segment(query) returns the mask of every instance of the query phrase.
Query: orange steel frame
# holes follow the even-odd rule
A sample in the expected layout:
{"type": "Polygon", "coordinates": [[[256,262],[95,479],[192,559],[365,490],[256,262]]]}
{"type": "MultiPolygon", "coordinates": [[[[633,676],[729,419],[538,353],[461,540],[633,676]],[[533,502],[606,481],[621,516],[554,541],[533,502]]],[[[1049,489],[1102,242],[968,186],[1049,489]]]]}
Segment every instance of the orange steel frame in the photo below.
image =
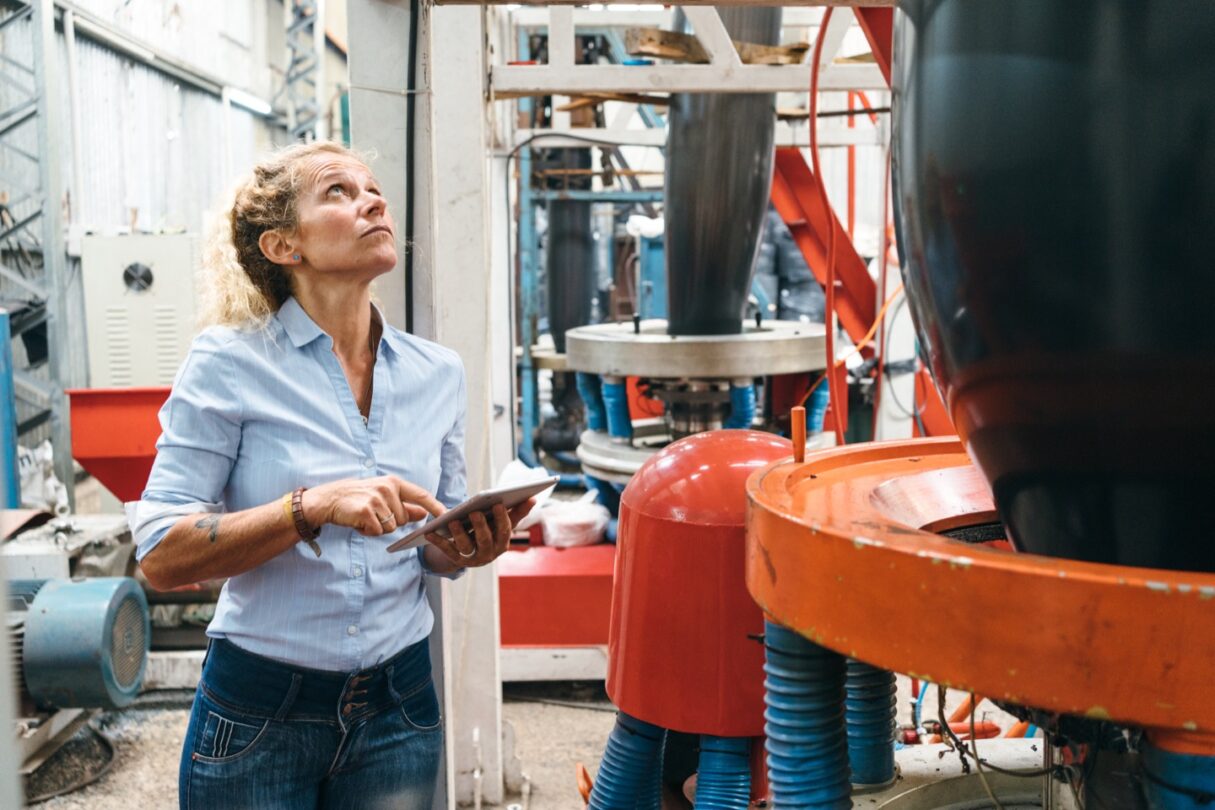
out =
{"type": "Polygon", "coordinates": [[[811,455],[803,463],[781,462],[756,473],[748,480],[747,587],[754,599],[774,620],[833,650],[913,677],[1047,711],[1110,720],[1146,728],[1157,746],[1189,753],[1215,754],[1215,690],[1209,688],[1215,657],[1215,575],[1103,565],[1023,554],[955,541],[934,532],[998,520],[987,483],[956,439],[923,439],[836,448],[811,455]]]}

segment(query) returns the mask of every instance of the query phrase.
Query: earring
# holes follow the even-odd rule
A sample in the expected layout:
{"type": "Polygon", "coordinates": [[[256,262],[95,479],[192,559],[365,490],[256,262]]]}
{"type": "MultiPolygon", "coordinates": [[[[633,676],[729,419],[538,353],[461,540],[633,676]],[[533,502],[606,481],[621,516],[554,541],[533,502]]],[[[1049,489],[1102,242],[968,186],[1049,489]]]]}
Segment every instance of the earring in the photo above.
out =
{"type": "Polygon", "coordinates": [[[294,254],[293,256],[293,260],[298,261],[301,259],[300,254],[294,254]]]}

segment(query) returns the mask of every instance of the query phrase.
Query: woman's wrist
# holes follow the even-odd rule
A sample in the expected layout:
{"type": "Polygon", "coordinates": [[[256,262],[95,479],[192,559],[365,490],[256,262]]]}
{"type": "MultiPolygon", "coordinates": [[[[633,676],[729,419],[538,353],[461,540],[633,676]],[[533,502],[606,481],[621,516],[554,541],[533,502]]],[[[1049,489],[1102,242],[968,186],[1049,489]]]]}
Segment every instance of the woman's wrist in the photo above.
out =
{"type": "Polygon", "coordinates": [[[328,508],[327,500],[323,488],[319,487],[314,489],[307,489],[302,493],[301,502],[304,519],[311,528],[318,528],[330,521],[327,514],[328,508]]]}

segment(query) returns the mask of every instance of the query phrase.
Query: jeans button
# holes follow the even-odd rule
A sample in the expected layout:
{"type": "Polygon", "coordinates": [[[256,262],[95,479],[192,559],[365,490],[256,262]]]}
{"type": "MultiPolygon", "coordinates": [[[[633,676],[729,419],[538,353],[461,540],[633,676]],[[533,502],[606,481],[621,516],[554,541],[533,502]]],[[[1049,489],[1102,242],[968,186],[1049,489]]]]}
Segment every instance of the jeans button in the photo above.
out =
{"type": "Polygon", "coordinates": [[[341,710],[342,715],[348,717],[352,712],[352,705],[348,703],[343,706],[342,711],[341,710]]]}

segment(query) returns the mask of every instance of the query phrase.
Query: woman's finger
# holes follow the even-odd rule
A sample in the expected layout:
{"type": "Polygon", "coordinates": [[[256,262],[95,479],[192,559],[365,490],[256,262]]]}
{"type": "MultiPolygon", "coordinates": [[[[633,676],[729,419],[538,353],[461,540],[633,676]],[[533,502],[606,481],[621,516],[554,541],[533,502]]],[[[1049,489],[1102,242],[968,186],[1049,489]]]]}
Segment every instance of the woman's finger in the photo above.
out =
{"type": "Polygon", "coordinates": [[[470,558],[474,556],[477,550],[476,544],[472,538],[470,538],[463,525],[459,521],[454,521],[448,525],[451,532],[451,538],[449,542],[456,549],[460,556],[462,564],[467,564],[470,558]]]}
{"type": "Polygon", "coordinates": [[[458,551],[453,547],[451,539],[435,533],[429,533],[424,536],[428,542],[439,550],[452,562],[457,565],[462,566],[465,562],[461,557],[458,551]]]}
{"type": "Polygon", "coordinates": [[[397,477],[391,477],[392,482],[397,488],[398,497],[404,502],[414,503],[423,507],[431,514],[437,517],[446,511],[446,507],[424,489],[397,477]]]}
{"type": "Polygon", "coordinates": [[[358,528],[363,535],[370,537],[374,537],[379,536],[385,532],[384,527],[379,518],[384,513],[378,512],[373,503],[367,503],[359,512],[360,519],[358,528]]]}
{"type": "Polygon", "coordinates": [[[509,514],[512,528],[519,523],[519,521],[529,513],[535,505],[535,498],[529,498],[528,500],[510,509],[509,514]]]}
{"type": "Polygon", "coordinates": [[[483,563],[493,559],[494,535],[484,512],[473,512],[470,521],[473,526],[478,560],[483,563]]]}
{"type": "Polygon", "coordinates": [[[493,553],[495,559],[507,550],[509,545],[513,528],[513,523],[507,510],[502,504],[496,504],[493,509],[494,525],[494,536],[493,553]]]}
{"type": "Polygon", "coordinates": [[[431,517],[430,513],[420,505],[409,503],[403,503],[402,506],[406,516],[406,522],[410,522],[422,520],[431,517]]]}

